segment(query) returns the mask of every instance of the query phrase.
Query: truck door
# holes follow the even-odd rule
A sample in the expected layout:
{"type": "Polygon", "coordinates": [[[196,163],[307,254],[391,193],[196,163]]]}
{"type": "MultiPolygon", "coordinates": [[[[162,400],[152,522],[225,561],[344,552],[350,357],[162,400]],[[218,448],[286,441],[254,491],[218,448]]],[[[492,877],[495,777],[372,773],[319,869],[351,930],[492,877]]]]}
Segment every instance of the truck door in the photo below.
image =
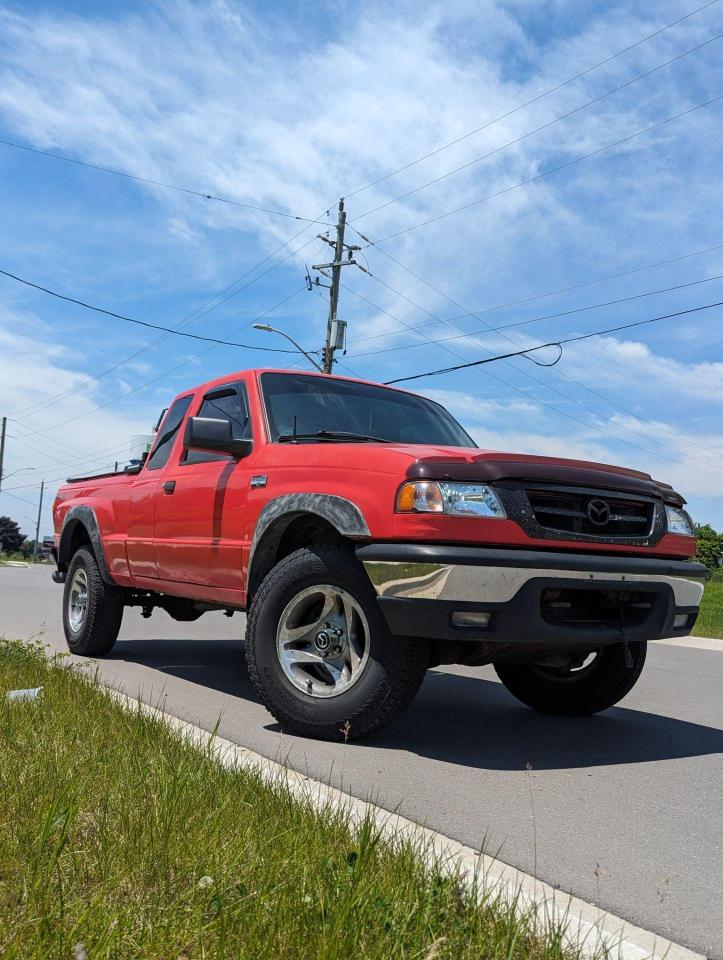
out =
{"type": "Polygon", "coordinates": [[[154,549],[154,531],[156,506],[162,472],[168,461],[186,414],[193,398],[192,394],[175,400],[161,423],[153,449],[142,470],[134,479],[130,487],[127,541],[127,550],[129,566],[132,575],[139,577],[158,577],[154,549]]]}
{"type": "MultiPolygon", "coordinates": [[[[241,460],[216,452],[188,450],[179,445],[165,471],[156,501],[155,524],[155,561],[160,579],[239,590],[243,590],[245,547],[244,535],[246,504],[253,453],[241,460]]],[[[234,439],[252,439],[252,432],[247,392],[244,382],[239,381],[209,390],[200,400],[190,415],[230,420],[234,439]]]]}

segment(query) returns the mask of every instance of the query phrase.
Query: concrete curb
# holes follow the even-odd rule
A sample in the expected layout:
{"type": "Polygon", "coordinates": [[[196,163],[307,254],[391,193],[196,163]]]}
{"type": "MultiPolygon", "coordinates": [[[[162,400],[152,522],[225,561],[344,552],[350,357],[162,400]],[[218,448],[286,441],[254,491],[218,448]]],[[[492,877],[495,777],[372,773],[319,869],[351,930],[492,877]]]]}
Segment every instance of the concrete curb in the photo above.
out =
{"type": "Polygon", "coordinates": [[[688,637],[664,639],[653,641],[653,645],[658,646],[676,646],[691,649],[699,649],[723,652],[723,640],[719,639],[695,636],[686,636],[688,637]]]}
{"type": "Polygon", "coordinates": [[[505,902],[514,904],[518,913],[533,913],[540,930],[559,928],[564,930],[564,940],[572,946],[580,948],[584,957],[604,953],[621,960],[707,960],[703,955],[634,925],[585,901],[554,888],[530,875],[397,814],[343,792],[189,723],[104,684],[111,698],[129,710],[140,710],[144,715],[162,720],[183,740],[197,747],[209,748],[224,767],[246,769],[261,775],[265,782],[287,789],[293,796],[311,803],[317,808],[344,811],[357,826],[369,816],[385,838],[406,840],[418,845],[430,861],[442,861],[452,870],[459,870],[468,883],[476,885],[480,895],[501,897],[505,902]]]}

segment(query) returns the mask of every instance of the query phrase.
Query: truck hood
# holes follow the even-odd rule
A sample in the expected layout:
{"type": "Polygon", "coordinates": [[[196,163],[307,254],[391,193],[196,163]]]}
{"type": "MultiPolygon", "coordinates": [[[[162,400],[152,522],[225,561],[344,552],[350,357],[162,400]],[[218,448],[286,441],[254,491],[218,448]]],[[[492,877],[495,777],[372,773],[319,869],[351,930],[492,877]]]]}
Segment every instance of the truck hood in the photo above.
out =
{"type": "Polygon", "coordinates": [[[667,503],[682,505],[686,501],[669,485],[655,480],[647,473],[613,465],[588,461],[468,448],[414,445],[395,445],[395,449],[412,459],[405,470],[409,479],[443,479],[492,483],[499,480],[514,480],[544,482],[585,487],[596,487],[662,498],[667,503]]]}

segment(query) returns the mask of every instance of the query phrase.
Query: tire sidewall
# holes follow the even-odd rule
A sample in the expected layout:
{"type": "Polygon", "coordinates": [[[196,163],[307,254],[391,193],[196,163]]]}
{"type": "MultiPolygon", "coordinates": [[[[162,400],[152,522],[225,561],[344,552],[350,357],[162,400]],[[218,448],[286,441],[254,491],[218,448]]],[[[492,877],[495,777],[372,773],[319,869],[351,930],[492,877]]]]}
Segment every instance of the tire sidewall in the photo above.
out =
{"type": "Polygon", "coordinates": [[[280,712],[293,714],[311,723],[324,725],[341,723],[373,705],[382,703],[390,690],[388,666],[393,652],[393,643],[385,621],[378,607],[373,589],[353,557],[339,551],[339,559],[345,562],[331,564],[326,550],[310,548],[298,551],[287,558],[277,569],[272,583],[265,590],[263,585],[254,601],[259,607],[253,611],[253,636],[247,637],[247,642],[253,644],[254,665],[266,694],[280,712]],[[345,692],[333,697],[317,698],[306,695],[292,684],[285,674],[277,653],[277,628],[283,612],[291,600],[304,589],[321,584],[338,587],[350,594],[363,610],[369,626],[369,656],[361,677],[345,692]]]}
{"type": "Polygon", "coordinates": [[[92,576],[88,561],[89,554],[87,550],[81,549],[74,554],[68,569],[64,586],[63,597],[63,624],[67,644],[71,652],[78,652],[78,649],[83,647],[83,642],[86,637],[88,630],[90,607],[92,600],[91,593],[94,588],[92,576]],[[81,629],[77,631],[73,630],[70,623],[68,612],[69,601],[73,580],[79,568],[86,572],[88,595],[86,613],[81,629]]]}
{"type": "Polygon", "coordinates": [[[95,556],[89,548],[81,547],[74,555],[69,565],[64,586],[62,619],[67,645],[72,653],[83,656],[103,656],[112,648],[118,633],[122,616],[122,603],[116,591],[104,584],[95,556]],[[75,573],[81,568],[85,571],[87,580],[87,600],[86,615],[80,630],[74,631],[70,625],[68,613],[68,602],[75,573]]]}

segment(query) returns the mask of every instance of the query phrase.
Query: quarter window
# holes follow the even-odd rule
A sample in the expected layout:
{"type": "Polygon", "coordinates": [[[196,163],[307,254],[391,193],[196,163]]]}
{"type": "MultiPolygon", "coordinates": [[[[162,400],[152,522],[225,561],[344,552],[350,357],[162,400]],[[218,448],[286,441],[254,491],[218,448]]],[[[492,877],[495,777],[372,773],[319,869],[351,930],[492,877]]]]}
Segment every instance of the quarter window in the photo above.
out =
{"type": "Polygon", "coordinates": [[[161,425],[158,437],[152,452],[146,464],[146,469],[150,470],[159,469],[166,465],[170,455],[174,440],[184,419],[192,400],[192,396],[186,396],[175,401],[161,425]]]}

